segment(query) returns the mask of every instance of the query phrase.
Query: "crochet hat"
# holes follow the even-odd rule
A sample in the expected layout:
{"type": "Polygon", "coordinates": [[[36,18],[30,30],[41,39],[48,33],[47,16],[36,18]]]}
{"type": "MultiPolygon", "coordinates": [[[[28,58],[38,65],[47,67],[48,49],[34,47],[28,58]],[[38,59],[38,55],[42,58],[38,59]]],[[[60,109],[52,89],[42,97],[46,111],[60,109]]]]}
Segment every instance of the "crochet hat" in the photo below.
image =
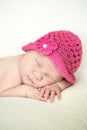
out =
{"type": "Polygon", "coordinates": [[[65,79],[71,83],[74,83],[75,82],[75,78],[74,74],[77,70],[80,65],[82,57],[82,48],[81,41],[77,35],[72,33],[72,32],[64,30],[59,30],[61,31],[54,31],[50,32],[47,34],[43,36],[34,42],[30,43],[29,43],[21,48],[25,51],[34,50],[45,56],[49,58],[55,66],[56,68],[61,74],[65,79]]]}

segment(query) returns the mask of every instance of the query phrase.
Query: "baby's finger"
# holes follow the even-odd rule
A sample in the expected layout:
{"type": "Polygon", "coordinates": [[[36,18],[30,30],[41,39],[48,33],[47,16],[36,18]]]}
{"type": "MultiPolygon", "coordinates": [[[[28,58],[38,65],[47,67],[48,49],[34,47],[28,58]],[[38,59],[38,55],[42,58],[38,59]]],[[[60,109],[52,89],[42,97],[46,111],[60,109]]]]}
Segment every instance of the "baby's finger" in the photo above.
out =
{"type": "Polygon", "coordinates": [[[50,102],[53,102],[55,97],[55,91],[51,91],[50,98],[50,102]]]}
{"type": "Polygon", "coordinates": [[[45,87],[43,87],[40,92],[39,96],[42,97],[43,97],[43,96],[45,92],[45,87]]]}
{"type": "Polygon", "coordinates": [[[38,99],[41,101],[46,101],[44,98],[39,96],[38,99]]]}
{"type": "Polygon", "coordinates": [[[36,89],[40,90],[38,91],[41,91],[42,88],[41,87],[36,89]]]}
{"type": "Polygon", "coordinates": [[[45,101],[46,100],[48,100],[50,92],[49,88],[48,90],[47,88],[44,94],[45,101]]]}
{"type": "Polygon", "coordinates": [[[44,98],[39,96],[39,93],[36,93],[35,96],[34,94],[32,98],[37,100],[44,101],[45,101],[44,98]]]}
{"type": "Polygon", "coordinates": [[[57,96],[57,99],[60,100],[61,99],[61,95],[60,91],[58,91],[56,92],[57,96]]]}

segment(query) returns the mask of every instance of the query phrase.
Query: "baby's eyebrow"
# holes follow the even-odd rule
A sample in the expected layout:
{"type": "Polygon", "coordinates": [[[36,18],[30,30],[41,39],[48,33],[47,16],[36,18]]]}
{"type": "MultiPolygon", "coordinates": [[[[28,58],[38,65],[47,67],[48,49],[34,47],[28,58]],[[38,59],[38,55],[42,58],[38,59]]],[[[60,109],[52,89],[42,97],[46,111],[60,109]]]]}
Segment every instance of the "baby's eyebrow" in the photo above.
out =
{"type": "Polygon", "coordinates": [[[41,67],[41,64],[40,63],[36,58],[35,61],[37,64],[37,65],[41,67]]]}

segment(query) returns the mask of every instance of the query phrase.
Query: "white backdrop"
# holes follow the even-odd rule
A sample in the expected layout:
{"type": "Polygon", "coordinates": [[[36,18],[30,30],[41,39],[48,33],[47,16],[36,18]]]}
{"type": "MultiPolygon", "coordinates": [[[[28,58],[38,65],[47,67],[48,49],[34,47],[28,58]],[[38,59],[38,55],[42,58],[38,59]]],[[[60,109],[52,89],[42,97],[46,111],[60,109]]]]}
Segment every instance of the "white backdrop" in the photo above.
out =
{"type": "Polygon", "coordinates": [[[14,55],[22,52],[21,50],[21,46],[38,38],[44,34],[50,32],[48,31],[64,29],[73,31],[79,35],[82,39],[83,40],[85,39],[87,42],[87,37],[86,39],[87,33],[87,0],[0,0],[0,57],[3,56],[14,55]]]}

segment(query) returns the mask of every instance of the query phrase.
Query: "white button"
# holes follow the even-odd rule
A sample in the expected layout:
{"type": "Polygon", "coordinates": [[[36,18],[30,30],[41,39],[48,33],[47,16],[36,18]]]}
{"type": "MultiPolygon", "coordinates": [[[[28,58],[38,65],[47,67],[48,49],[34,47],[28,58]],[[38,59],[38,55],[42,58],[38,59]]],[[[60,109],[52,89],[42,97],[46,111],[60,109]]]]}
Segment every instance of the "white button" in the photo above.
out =
{"type": "Polygon", "coordinates": [[[47,48],[47,44],[43,44],[43,48],[47,48]]]}

